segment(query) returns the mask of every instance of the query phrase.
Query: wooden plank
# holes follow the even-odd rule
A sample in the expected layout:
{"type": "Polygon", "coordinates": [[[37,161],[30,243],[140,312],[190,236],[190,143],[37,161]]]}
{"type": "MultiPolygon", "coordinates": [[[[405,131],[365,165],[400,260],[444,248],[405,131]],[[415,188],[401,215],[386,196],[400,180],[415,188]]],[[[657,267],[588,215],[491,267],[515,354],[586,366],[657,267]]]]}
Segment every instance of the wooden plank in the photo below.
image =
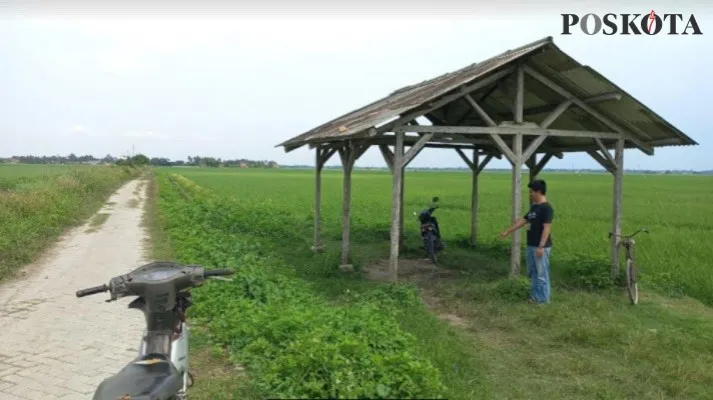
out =
{"type": "MultiPolygon", "coordinates": [[[[468,166],[471,170],[474,170],[474,165],[472,161],[471,161],[461,149],[457,148],[456,151],[463,160],[468,166]]],[[[474,157],[476,157],[477,159],[478,154],[476,150],[474,153],[474,157]]]]}
{"type": "Polygon", "coordinates": [[[483,161],[479,166],[477,170],[477,173],[480,174],[491,160],[492,160],[493,156],[491,155],[487,155],[483,161]]]}
{"type": "Polygon", "coordinates": [[[323,155],[320,168],[323,168],[324,164],[336,153],[337,149],[327,149],[325,148],[323,152],[323,155]]]}
{"type": "MultiPolygon", "coordinates": [[[[394,168],[393,174],[392,191],[392,200],[391,215],[392,219],[390,243],[390,252],[389,269],[391,281],[396,282],[398,279],[398,267],[400,235],[400,225],[401,193],[403,168],[394,168]]],[[[403,140],[404,134],[399,132],[396,136],[396,143],[394,151],[394,166],[403,164],[404,145],[403,140]]]]}
{"type": "MultiPolygon", "coordinates": [[[[587,104],[593,104],[613,100],[620,100],[622,95],[616,92],[603,94],[580,99],[587,104]]],[[[332,142],[336,140],[342,140],[347,138],[339,137],[341,138],[325,138],[314,140],[307,140],[306,142],[289,145],[284,147],[285,153],[290,152],[302,146],[308,142],[311,150],[317,145],[314,143],[327,142],[332,142]]],[[[528,108],[523,111],[524,116],[531,116],[546,113],[550,113],[561,105],[550,105],[528,108]]],[[[482,102],[500,86],[496,83],[492,88],[477,101],[482,102]]],[[[665,139],[660,143],[653,141],[652,144],[679,144],[679,139],[665,139]]],[[[372,127],[362,137],[372,137],[377,135],[377,129],[372,127]]],[[[454,125],[459,125],[467,119],[472,113],[466,112],[454,125]]],[[[502,113],[494,114],[501,118],[508,118],[510,114],[502,113]]],[[[408,122],[415,125],[419,124],[414,120],[408,122]]],[[[357,136],[349,138],[356,138],[357,136]]]]}
{"type": "Polygon", "coordinates": [[[536,138],[532,141],[524,152],[522,157],[525,160],[529,159],[532,155],[534,155],[537,150],[547,137],[547,136],[543,135],[536,138]]]}
{"type": "MultiPolygon", "coordinates": [[[[491,134],[491,137],[501,152],[513,165],[518,162],[518,158],[503,140],[496,134],[491,134]]],[[[519,136],[522,141],[522,135],[516,135],[516,139],[519,136]]]]}
{"type": "Polygon", "coordinates": [[[514,101],[514,116],[515,122],[519,124],[523,123],[524,101],[524,67],[521,62],[517,64],[516,75],[516,89],[514,101]]]}
{"type": "Polygon", "coordinates": [[[587,151],[587,155],[588,154],[604,168],[609,172],[613,174],[617,173],[616,172],[616,164],[612,164],[607,161],[609,160],[604,159],[599,153],[593,150],[587,151]]]}
{"type": "Polygon", "coordinates": [[[536,171],[535,176],[539,175],[539,174],[543,169],[549,160],[553,157],[553,153],[545,153],[542,159],[536,164],[535,169],[536,171]]]}
{"type": "Polygon", "coordinates": [[[525,66],[525,72],[564,97],[573,101],[576,105],[584,110],[605,125],[636,145],[641,151],[648,155],[653,155],[654,153],[653,147],[645,143],[604,116],[602,115],[582,101],[554,82],[538,72],[529,66],[525,66]]]}
{"type": "MultiPolygon", "coordinates": [[[[521,176],[522,158],[522,135],[516,135],[513,142],[513,146],[514,160],[512,168],[512,224],[522,216],[521,176]]],[[[510,277],[513,278],[520,276],[521,252],[521,240],[520,233],[516,232],[512,236],[511,256],[510,265],[510,277]]]]}
{"type": "Polygon", "coordinates": [[[607,148],[606,148],[601,140],[594,138],[595,142],[603,154],[602,154],[612,165],[616,165],[616,162],[609,152],[607,148]]]}
{"type": "MultiPolygon", "coordinates": [[[[616,169],[614,175],[613,205],[612,230],[615,234],[621,234],[623,182],[624,166],[623,162],[624,150],[624,140],[617,140],[615,154],[615,165],[616,169]]],[[[611,247],[611,275],[613,279],[617,277],[619,273],[619,253],[618,238],[612,236],[611,247]]]]}
{"type": "Polygon", "coordinates": [[[352,162],[353,164],[367,151],[370,146],[371,145],[365,144],[357,144],[355,150],[353,154],[353,158],[352,162]]]}
{"type": "MultiPolygon", "coordinates": [[[[582,98],[582,101],[588,104],[593,104],[613,100],[620,100],[622,96],[620,93],[605,93],[605,94],[593,96],[592,97],[582,98]]],[[[524,115],[525,117],[547,113],[550,113],[563,104],[561,102],[560,104],[540,106],[536,107],[528,108],[524,110],[524,115]]],[[[508,118],[508,114],[502,113],[498,113],[498,116],[504,118],[508,118]]]]}
{"type": "Polygon", "coordinates": [[[433,137],[432,133],[422,136],[409,150],[404,156],[403,163],[401,166],[402,168],[406,166],[423,148],[426,143],[433,137]]]}
{"type": "Polygon", "coordinates": [[[544,135],[556,137],[576,137],[587,138],[616,139],[621,138],[620,134],[612,132],[580,131],[576,130],[563,130],[545,129],[537,127],[521,126],[507,126],[487,127],[430,125],[428,126],[401,126],[394,128],[394,131],[399,132],[442,133],[447,134],[476,135],[489,135],[493,134],[502,135],[515,135],[519,134],[540,136],[544,135]]]}
{"type": "Polygon", "coordinates": [[[541,128],[545,129],[551,125],[559,116],[566,111],[568,107],[572,104],[572,100],[567,100],[558,105],[540,124],[541,128]]]}
{"type": "Polygon", "coordinates": [[[470,104],[471,106],[477,113],[489,126],[494,127],[498,125],[495,122],[470,95],[466,95],[465,98],[470,104]]]}
{"type": "Polygon", "coordinates": [[[393,154],[390,150],[387,145],[379,145],[379,148],[389,169],[393,172],[394,165],[393,162],[393,154]]]}
{"type": "Polygon", "coordinates": [[[535,178],[537,174],[536,167],[537,162],[536,158],[537,158],[536,154],[532,154],[532,155],[526,158],[523,155],[523,159],[526,159],[525,163],[528,168],[529,172],[529,182],[532,182],[535,178]]]}

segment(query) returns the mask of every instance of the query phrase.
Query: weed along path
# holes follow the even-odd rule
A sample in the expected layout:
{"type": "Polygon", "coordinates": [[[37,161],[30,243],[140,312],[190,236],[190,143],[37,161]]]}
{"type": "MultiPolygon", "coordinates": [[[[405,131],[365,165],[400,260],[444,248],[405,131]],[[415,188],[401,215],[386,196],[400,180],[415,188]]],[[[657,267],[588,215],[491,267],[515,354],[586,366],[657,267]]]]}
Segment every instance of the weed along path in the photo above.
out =
{"type": "Polygon", "coordinates": [[[141,313],[125,307],[131,299],[122,299],[113,303],[105,303],[107,295],[103,294],[81,298],[74,296],[77,290],[107,283],[111,277],[127,272],[144,262],[143,255],[145,233],[141,225],[146,194],[146,181],[134,180],[125,184],[109,199],[107,204],[85,224],[69,232],[35,264],[28,266],[15,277],[0,285],[0,400],[29,399],[90,399],[97,385],[106,377],[116,372],[136,355],[143,322],[141,313]]]}

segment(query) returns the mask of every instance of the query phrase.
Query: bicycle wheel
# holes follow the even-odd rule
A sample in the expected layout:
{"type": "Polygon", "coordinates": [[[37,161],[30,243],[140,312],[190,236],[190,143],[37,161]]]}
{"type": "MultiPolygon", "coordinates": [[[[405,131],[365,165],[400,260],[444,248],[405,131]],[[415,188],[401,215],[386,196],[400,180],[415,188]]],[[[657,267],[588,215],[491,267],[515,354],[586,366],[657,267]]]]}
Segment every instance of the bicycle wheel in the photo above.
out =
{"type": "Polygon", "coordinates": [[[638,289],[636,275],[636,269],[634,261],[628,258],[626,265],[627,265],[627,283],[629,296],[631,304],[635,305],[638,304],[638,289]]]}

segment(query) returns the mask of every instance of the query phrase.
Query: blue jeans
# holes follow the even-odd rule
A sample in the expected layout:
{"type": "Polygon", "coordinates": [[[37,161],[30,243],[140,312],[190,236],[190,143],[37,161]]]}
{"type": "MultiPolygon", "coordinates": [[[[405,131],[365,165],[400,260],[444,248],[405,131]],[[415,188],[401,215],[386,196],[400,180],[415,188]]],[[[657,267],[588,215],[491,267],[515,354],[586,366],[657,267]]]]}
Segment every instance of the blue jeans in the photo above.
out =
{"type": "Polygon", "coordinates": [[[526,259],[528,271],[528,277],[530,278],[532,286],[531,293],[532,300],[539,303],[550,303],[550,261],[551,247],[544,248],[544,254],[540,257],[536,257],[536,247],[531,246],[527,246],[526,251],[526,259]]]}

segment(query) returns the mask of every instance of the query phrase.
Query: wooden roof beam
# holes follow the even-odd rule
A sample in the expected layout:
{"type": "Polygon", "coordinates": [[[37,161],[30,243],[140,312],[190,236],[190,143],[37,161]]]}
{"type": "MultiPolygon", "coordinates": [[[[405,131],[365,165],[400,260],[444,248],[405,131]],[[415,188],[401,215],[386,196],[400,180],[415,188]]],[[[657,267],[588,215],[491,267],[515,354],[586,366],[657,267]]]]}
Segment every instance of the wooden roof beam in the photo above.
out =
{"type": "Polygon", "coordinates": [[[443,133],[447,133],[467,135],[514,135],[518,134],[542,136],[557,137],[591,138],[604,139],[621,139],[621,134],[610,132],[580,131],[572,130],[558,130],[538,128],[536,124],[528,123],[523,123],[522,126],[511,125],[507,124],[503,125],[486,127],[460,126],[399,126],[394,128],[394,132],[443,133]]]}
{"type": "Polygon", "coordinates": [[[381,134],[390,131],[395,127],[405,123],[425,114],[429,113],[453,101],[479,89],[495,83],[514,71],[516,67],[510,67],[494,73],[488,77],[480,80],[473,84],[466,86],[461,86],[460,90],[448,95],[444,96],[440,99],[433,102],[426,108],[413,111],[408,113],[401,117],[382,126],[377,129],[377,134],[381,134]]]}
{"type": "MultiPolygon", "coordinates": [[[[524,68],[526,73],[542,83],[568,100],[570,100],[579,107],[586,111],[600,122],[616,132],[620,134],[620,139],[623,135],[623,138],[632,142],[643,152],[648,155],[654,155],[653,147],[639,139],[610,120],[593,109],[583,101],[575,96],[565,89],[527,65],[524,68]]],[[[589,136],[600,138],[596,136],[589,136]]]]}

